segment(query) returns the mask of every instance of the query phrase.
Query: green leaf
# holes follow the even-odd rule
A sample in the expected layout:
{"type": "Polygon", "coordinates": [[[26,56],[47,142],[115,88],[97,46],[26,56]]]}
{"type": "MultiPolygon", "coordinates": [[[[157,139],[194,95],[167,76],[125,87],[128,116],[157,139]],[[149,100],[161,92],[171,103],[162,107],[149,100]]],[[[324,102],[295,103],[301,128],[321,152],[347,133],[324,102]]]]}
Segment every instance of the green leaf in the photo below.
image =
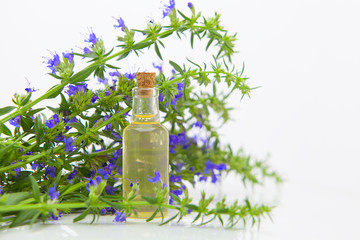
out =
{"type": "Polygon", "coordinates": [[[23,200],[27,198],[32,194],[28,192],[17,192],[15,193],[11,193],[3,195],[2,198],[3,198],[7,199],[2,203],[5,205],[15,205],[22,201],[23,200]]]}
{"type": "Polygon", "coordinates": [[[41,140],[44,135],[42,122],[41,115],[40,115],[36,116],[36,117],[34,121],[34,127],[35,133],[36,141],[39,145],[41,142],[41,140]]]}
{"type": "Polygon", "coordinates": [[[171,66],[172,65],[173,66],[175,70],[182,74],[183,74],[183,71],[179,65],[174,62],[170,60],[169,62],[171,66]]]}
{"type": "Polygon", "coordinates": [[[22,106],[26,105],[29,101],[31,97],[31,92],[30,92],[28,93],[27,93],[26,97],[21,100],[20,105],[21,106],[22,106]]]}
{"type": "Polygon", "coordinates": [[[147,219],[146,218],[146,222],[149,222],[153,220],[159,211],[159,208],[157,208],[151,216],[147,219]]]}
{"type": "Polygon", "coordinates": [[[86,210],[77,217],[73,219],[73,223],[83,220],[89,213],[90,212],[90,208],[87,208],[86,210]]]}
{"type": "Polygon", "coordinates": [[[191,20],[189,17],[185,16],[182,12],[178,10],[178,13],[185,19],[189,21],[191,20]]]}
{"type": "Polygon", "coordinates": [[[32,219],[34,216],[35,215],[37,214],[38,210],[24,210],[26,211],[22,211],[16,216],[15,220],[11,223],[9,227],[12,228],[21,225],[28,220],[32,219]]]}
{"type": "Polygon", "coordinates": [[[209,29],[208,31],[213,35],[217,37],[218,38],[222,38],[222,35],[218,33],[215,29],[209,29]]]}
{"type": "Polygon", "coordinates": [[[194,32],[191,32],[191,39],[190,37],[191,48],[193,48],[194,34],[194,32]]]}
{"type": "Polygon", "coordinates": [[[139,43],[132,46],[132,49],[135,50],[142,49],[151,45],[153,42],[146,42],[142,43],[139,43]]]}
{"type": "Polygon", "coordinates": [[[117,60],[119,61],[120,60],[125,58],[129,55],[130,51],[128,49],[127,51],[119,56],[117,60]]]}
{"type": "Polygon", "coordinates": [[[39,211],[32,217],[32,218],[30,222],[30,228],[32,226],[34,222],[38,219],[39,215],[43,212],[39,211]]]}
{"type": "Polygon", "coordinates": [[[169,193],[172,198],[177,202],[180,203],[181,201],[179,197],[174,194],[170,192],[171,193],[169,193]]]}
{"type": "Polygon", "coordinates": [[[168,32],[170,33],[167,33],[163,35],[162,35],[158,38],[165,38],[171,35],[172,35],[173,32],[168,32]]]}
{"type": "Polygon", "coordinates": [[[23,116],[21,119],[21,120],[20,124],[24,131],[26,132],[30,130],[34,124],[33,120],[31,120],[33,119],[27,116],[23,116]]]}
{"type": "Polygon", "coordinates": [[[53,183],[52,186],[58,186],[58,184],[60,181],[62,175],[62,171],[59,171],[54,181],[54,185],[53,183]]]}
{"type": "Polygon", "coordinates": [[[228,213],[229,211],[229,209],[225,208],[219,208],[221,209],[217,209],[216,208],[215,213],[224,214],[228,213]]]}
{"type": "Polygon", "coordinates": [[[37,108],[39,109],[34,109],[27,112],[26,115],[28,116],[32,116],[39,112],[40,112],[46,108],[37,108]]]}
{"type": "Polygon", "coordinates": [[[107,200],[102,197],[98,198],[105,203],[116,209],[120,210],[124,208],[120,203],[115,203],[107,200]]]}
{"type": "Polygon", "coordinates": [[[121,68],[108,64],[106,64],[104,65],[112,69],[119,69],[121,68]]]}
{"type": "Polygon", "coordinates": [[[72,185],[61,194],[64,195],[65,195],[73,192],[82,187],[85,187],[85,183],[84,182],[80,182],[74,185],[72,185]]]}
{"type": "Polygon", "coordinates": [[[199,210],[199,207],[193,204],[185,204],[184,206],[189,209],[197,211],[199,210]]]}
{"type": "Polygon", "coordinates": [[[0,124],[0,133],[2,133],[8,136],[12,136],[12,134],[10,130],[9,130],[5,124],[1,123],[0,124]]]}
{"type": "Polygon", "coordinates": [[[179,211],[177,214],[170,218],[160,224],[160,225],[164,225],[170,222],[176,218],[179,214],[179,211]]]}
{"type": "MultiPolygon", "coordinates": [[[[64,78],[51,73],[48,73],[48,74],[57,79],[63,80],[62,79],[64,78]]],[[[75,53],[75,55],[76,55],[76,54],[75,53]]]]}
{"type": "Polygon", "coordinates": [[[152,204],[157,204],[157,198],[145,196],[142,195],[141,197],[146,201],[151,204],[154,205],[152,204]]]}
{"type": "Polygon", "coordinates": [[[193,223],[197,221],[200,217],[201,216],[201,212],[198,213],[198,214],[192,222],[193,223]]]}
{"type": "Polygon", "coordinates": [[[8,106],[6,107],[0,108],[0,116],[6,114],[10,112],[16,108],[15,106],[8,106]]]}
{"type": "MultiPolygon", "coordinates": [[[[48,96],[47,99],[51,99],[56,97],[60,94],[63,89],[64,88],[61,88],[57,90],[48,96]]],[[[58,84],[56,85],[55,85],[47,91],[48,94],[51,90],[52,91],[60,85],[58,84]]]]}
{"type": "Polygon", "coordinates": [[[211,38],[208,42],[206,47],[206,51],[207,51],[214,39],[215,38],[211,38]]]}
{"type": "Polygon", "coordinates": [[[97,64],[96,64],[92,66],[91,65],[87,67],[81,71],[73,75],[70,79],[69,83],[73,84],[76,83],[84,81],[87,77],[91,75],[97,68],[98,70],[99,65],[97,64]]]}
{"type": "Polygon", "coordinates": [[[160,52],[159,48],[156,42],[155,41],[155,46],[154,44],[156,54],[157,54],[160,59],[163,60],[163,59],[160,52]]]}
{"type": "Polygon", "coordinates": [[[69,122],[68,121],[67,126],[72,127],[78,130],[80,134],[81,133],[83,134],[86,133],[86,129],[85,128],[81,123],[77,122],[69,122]]]}
{"type": "Polygon", "coordinates": [[[40,202],[40,192],[39,187],[37,182],[33,176],[29,175],[29,178],[31,182],[32,186],[33,193],[34,199],[38,202],[40,202]]]}

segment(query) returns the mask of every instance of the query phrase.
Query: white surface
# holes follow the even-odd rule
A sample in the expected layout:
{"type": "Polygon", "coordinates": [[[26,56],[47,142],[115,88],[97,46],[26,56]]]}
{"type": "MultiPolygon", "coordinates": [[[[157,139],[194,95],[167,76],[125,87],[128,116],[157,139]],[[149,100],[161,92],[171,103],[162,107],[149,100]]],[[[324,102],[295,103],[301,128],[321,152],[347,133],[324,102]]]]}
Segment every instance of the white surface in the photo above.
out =
{"type": "MultiPolygon", "coordinates": [[[[360,239],[359,218],[360,205],[359,174],[360,98],[359,92],[360,37],[358,29],[360,20],[360,2],[353,0],[308,0],[298,1],[274,0],[208,1],[202,0],[193,3],[207,15],[217,11],[222,14],[223,25],[233,32],[238,32],[238,56],[233,60],[240,65],[245,61],[246,75],[250,77],[251,85],[262,87],[252,92],[251,99],[245,99],[240,105],[237,97],[231,98],[231,104],[238,108],[232,115],[234,120],[222,129],[224,141],[231,142],[234,148],[244,147],[247,152],[262,159],[270,152],[269,164],[282,173],[287,180],[281,189],[279,206],[273,213],[275,223],[265,222],[260,232],[226,231],[219,229],[170,226],[161,228],[153,225],[133,224],[122,225],[102,224],[95,225],[71,224],[48,226],[35,226],[33,230],[11,230],[0,235],[20,239],[25,235],[29,239],[59,239],[66,234],[69,239],[95,239],[101,237],[124,237],[134,234],[139,238],[174,239],[210,239],[222,237],[226,239],[360,239]],[[76,237],[71,237],[72,231],[76,233],[76,237]]],[[[107,1],[100,3],[96,1],[1,1],[0,6],[0,25],[1,29],[0,48],[0,65],[3,87],[0,91],[1,105],[9,105],[12,94],[27,86],[26,76],[35,88],[40,89],[38,95],[54,84],[55,80],[46,75],[47,70],[44,66],[42,56],[49,56],[48,50],[60,52],[84,44],[80,32],[87,33],[87,28],[92,27],[96,33],[104,38],[107,46],[111,46],[115,41],[112,16],[121,16],[127,24],[137,27],[144,26],[147,16],[158,18],[161,4],[157,1],[107,1]]],[[[168,57],[177,61],[184,58],[176,49],[168,48],[168,57]]],[[[138,65],[124,64],[123,71],[149,67],[142,61],[138,65]]],[[[222,192],[231,193],[235,186],[227,183],[222,192]]],[[[177,0],[177,5],[186,11],[186,1],[177,0]]]]}

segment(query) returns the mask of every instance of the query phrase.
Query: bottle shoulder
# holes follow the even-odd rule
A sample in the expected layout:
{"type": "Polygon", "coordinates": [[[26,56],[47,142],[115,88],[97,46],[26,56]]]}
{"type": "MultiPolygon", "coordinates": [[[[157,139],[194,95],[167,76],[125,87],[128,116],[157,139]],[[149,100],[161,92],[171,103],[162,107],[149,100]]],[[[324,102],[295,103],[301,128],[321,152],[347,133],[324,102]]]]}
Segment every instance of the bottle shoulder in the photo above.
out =
{"type": "Polygon", "coordinates": [[[140,132],[147,131],[145,132],[152,131],[162,131],[167,133],[168,135],[169,133],[169,132],[167,128],[163,125],[159,123],[157,124],[135,124],[131,123],[124,129],[124,133],[133,131],[140,132]]]}

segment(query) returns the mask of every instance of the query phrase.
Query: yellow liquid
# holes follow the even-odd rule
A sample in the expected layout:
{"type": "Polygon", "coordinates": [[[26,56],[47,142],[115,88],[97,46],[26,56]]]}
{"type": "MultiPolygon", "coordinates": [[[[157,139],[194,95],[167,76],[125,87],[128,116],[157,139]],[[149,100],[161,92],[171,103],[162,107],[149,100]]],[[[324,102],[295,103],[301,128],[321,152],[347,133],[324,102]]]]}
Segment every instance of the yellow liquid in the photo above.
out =
{"type": "MultiPolygon", "coordinates": [[[[153,188],[158,186],[158,183],[152,183],[148,181],[149,177],[153,178],[155,168],[160,174],[162,183],[169,185],[169,149],[169,137],[168,130],[158,122],[148,122],[144,123],[140,122],[134,122],[124,129],[123,158],[123,190],[124,196],[129,193],[131,190],[129,179],[133,182],[137,181],[139,184],[139,191],[134,201],[144,201],[141,197],[141,195],[153,197],[155,196],[153,188]]],[[[147,218],[151,216],[156,209],[156,207],[138,207],[138,218],[147,218]]],[[[156,217],[161,217],[160,213],[158,213],[156,217]]],[[[166,208],[163,213],[167,215],[166,208]]],[[[131,217],[135,217],[133,214],[131,217]]]]}

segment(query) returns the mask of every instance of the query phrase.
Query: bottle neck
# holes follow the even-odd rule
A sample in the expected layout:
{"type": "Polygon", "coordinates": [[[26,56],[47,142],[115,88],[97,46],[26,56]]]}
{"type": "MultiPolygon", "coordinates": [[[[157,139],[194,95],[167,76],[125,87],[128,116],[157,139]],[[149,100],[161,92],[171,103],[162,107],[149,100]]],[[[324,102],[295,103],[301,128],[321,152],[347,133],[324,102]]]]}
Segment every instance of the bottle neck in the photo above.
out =
{"type": "Polygon", "coordinates": [[[159,105],[159,101],[158,99],[159,93],[158,89],[154,88],[133,88],[133,103],[132,124],[157,124],[160,122],[159,105]]]}

